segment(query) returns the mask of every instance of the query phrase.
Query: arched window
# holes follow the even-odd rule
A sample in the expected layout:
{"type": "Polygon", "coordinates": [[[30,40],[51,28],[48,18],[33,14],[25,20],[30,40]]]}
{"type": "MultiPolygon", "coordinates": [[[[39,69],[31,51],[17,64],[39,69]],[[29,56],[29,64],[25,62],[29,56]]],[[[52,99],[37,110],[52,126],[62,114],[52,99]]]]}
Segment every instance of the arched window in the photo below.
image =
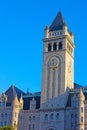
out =
{"type": "Polygon", "coordinates": [[[50,119],[53,120],[53,112],[50,116],[50,119]]]}
{"type": "Polygon", "coordinates": [[[71,118],[74,118],[74,114],[71,114],[71,118]]]}
{"type": "Polygon", "coordinates": [[[3,118],[3,113],[1,113],[1,117],[3,118]]]}
{"type": "Polygon", "coordinates": [[[29,116],[29,120],[31,121],[31,116],[29,116]]]}
{"type": "Polygon", "coordinates": [[[59,50],[63,49],[62,48],[62,44],[63,43],[59,42],[59,50]]]}
{"type": "Polygon", "coordinates": [[[57,46],[55,42],[53,45],[53,49],[54,51],[57,50],[57,46]]]}
{"type": "Polygon", "coordinates": [[[56,119],[59,119],[59,113],[56,114],[56,119]]]}
{"type": "Polygon", "coordinates": [[[51,44],[48,44],[48,52],[51,51],[51,44]]]}
{"type": "Polygon", "coordinates": [[[33,116],[33,120],[35,120],[35,116],[33,116]]]}
{"type": "Polygon", "coordinates": [[[48,114],[45,114],[45,120],[48,120],[48,114]]]}
{"type": "Polygon", "coordinates": [[[7,118],[7,113],[5,113],[5,118],[7,118]]]}

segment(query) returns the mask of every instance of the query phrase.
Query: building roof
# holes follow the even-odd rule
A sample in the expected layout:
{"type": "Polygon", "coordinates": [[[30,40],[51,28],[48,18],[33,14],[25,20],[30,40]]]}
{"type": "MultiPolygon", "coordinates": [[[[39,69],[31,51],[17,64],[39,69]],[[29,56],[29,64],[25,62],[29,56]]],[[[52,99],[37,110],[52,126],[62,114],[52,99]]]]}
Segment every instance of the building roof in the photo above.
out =
{"type": "Polygon", "coordinates": [[[11,85],[7,91],[5,93],[7,96],[7,104],[11,104],[16,96],[17,94],[18,100],[21,96],[22,93],[22,95],[26,94],[24,92],[13,85],[11,85]]]}
{"type": "Polygon", "coordinates": [[[70,92],[68,96],[68,100],[67,101],[66,107],[71,107],[71,100],[75,93],[79,98],[81,97],[81,100],[83,98],[83,100],[85,99],[85,100],[87,100],[87,87],[83,87],[83,86],[81,87],[81,85],[78,85],[78,87],[72,90],[70,92]],[[80,97],[79,96],[80,96],[80,97]]]}
{"type": "Polygon", "coordinates": [[[63,17],[61,12],[59,12],[53,22],[50,27],[50,31],[54,31],[63,29],[63,26],[66,26],[66,23],[63,17]]]}
{"type": "MultiPolygon", "coordinates": [[[[33,98],[33,96],[36,101],[36,109],[39,109],[40,107],[41,92],[35,92],[34,94],[30,93],[24,93],[24,92],[13,85],[11,85],[7,91],[4,93],[6,94],[8,99],[7,104],[7,106],[11,106],[12,103],[16,95],[17,95],[18,99],[20,99],[22,93],[23,97],[23,102],[24,100],[23,109],[25,110],[29,110],[30,108],[30,102],[33,98]]],[[[71,100],[73,96],[73,95],[75,92],[78,96],[80,88],[82,88],[85,98],[86,101],[87,99],[87,87],[84,87],[81,85],[74,83],[74,89],[69,92],[71,93],[69,93],[66,107],[70,107],[71,105],[71,100]]]]}
{"type": "MultiPolygon", "coordinates": [[[[30,108],[30,102],[33,98],[33,94],[32,96],[27,96],[23,98],[24,103],[23,108],[25,110],[29,110],[30,108]]],[[[36,109],[39,109],[40,107],[40,100],[41,96],[40,95],[38,96],[34,96],[34,98],[36,101],[36,109]]]]}
{"type": "Polygon", "coordinates": [[[76,83],[74,83],[74,89],[78,89],[83,87],[83,86],[76,83]]]}
{"type": "Polygon", "coordinates": [[[11,85],[5,93],[7,96],[7,100],[8,98],[6,106],[7,104],[7,106],[11,106],[11,105],[15,97],[17,96],[18,99],[20,99],[22,93],[24,103],[23,106],[24,111],[25,110],[29,110],[30,108],[30,101],[32,100],[33,96],[36,101],[36,109],[40,108],[40,102],[41,92],[35,92],[34,94],[30,93],[24,93],[24,92],[13,85],[11,85]]]}

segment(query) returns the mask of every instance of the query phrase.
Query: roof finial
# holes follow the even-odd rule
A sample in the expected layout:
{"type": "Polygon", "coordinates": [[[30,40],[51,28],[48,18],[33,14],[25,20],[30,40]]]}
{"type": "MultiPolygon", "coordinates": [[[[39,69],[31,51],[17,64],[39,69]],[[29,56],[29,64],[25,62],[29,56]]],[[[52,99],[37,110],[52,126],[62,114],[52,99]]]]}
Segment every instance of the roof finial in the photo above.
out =
{"type": "Polygon", "coordinates": [[[4,89],[2,89],[2,94],[4,94],[4,89]]]}

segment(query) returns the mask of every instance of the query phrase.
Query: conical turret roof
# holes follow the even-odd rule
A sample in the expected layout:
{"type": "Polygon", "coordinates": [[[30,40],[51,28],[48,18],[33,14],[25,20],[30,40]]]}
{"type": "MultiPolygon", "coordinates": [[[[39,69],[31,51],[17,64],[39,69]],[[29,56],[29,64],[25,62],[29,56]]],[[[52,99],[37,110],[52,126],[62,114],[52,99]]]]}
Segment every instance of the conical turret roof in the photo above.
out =
{"type": "Polygon", "coordinates": [[[50,27],[50,31],[62,30],[64,25],[65,27],[66,25],[66,23],[63,17],[61,12],[59,12],[53,22],[50,27]]]}
{"type": "Polygon", "coordinates": [[[15,105],[19,104],[18,98],[16,94],[13,101],[13,104],[17,104],[15,105]]]}
{"type": "Polygon", "coordinates": [[[25,93],[13,85],[11,85],[7,91],[5,93],[8,97],[8,102],[11,103],[12,103],[15,97],[17,96],[18,99],[20,99],[22,93],[24,96],[25,93]]]}
{"type": "Polygon", "coordinates": [[[82,99],[84,99],[85,98],[83,92],[81,88],[80,89],[79,98],[82,99]]]}

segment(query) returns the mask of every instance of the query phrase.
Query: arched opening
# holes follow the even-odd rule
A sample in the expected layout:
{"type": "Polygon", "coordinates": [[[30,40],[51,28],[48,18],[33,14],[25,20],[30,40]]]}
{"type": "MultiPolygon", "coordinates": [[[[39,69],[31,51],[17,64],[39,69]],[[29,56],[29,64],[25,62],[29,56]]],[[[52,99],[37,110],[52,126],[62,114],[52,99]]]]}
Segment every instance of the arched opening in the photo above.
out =
{"type": "Polygon", "coordinates": [[[51,51],[51,46],[52,45],[48,44],[48,52],[51,51]]]}
{"type": "Polygon", "coordinates": [[[48,114],[45,115],[45,120],[48,120],[48,114]]]}
{"type": "Polygon", "coordinates": [[[59,119],[59,113],[56,114],[56,119],[59,119]]]}
{"type": "Polygon", "coordinates": [[[60,41],[59,46],[59,50],[63,49],[62,48],[62,43],[60,41]]]}
{"type": "Polygon", "coordinates": [[[48,130],[55,130],[51,128],[51,129],[48,130]]]}
{"type": "Polygon", "coordinates": [[[50,115],[50,119],[53,120],[54,117],[52,116],[54,116],[53,113],[50,115]]]}
{"type": "Polygon", "coordinates": [[[57,50],[57,46],[56,43],[54,43],[53,48],[54,51],[57,50]]]}

